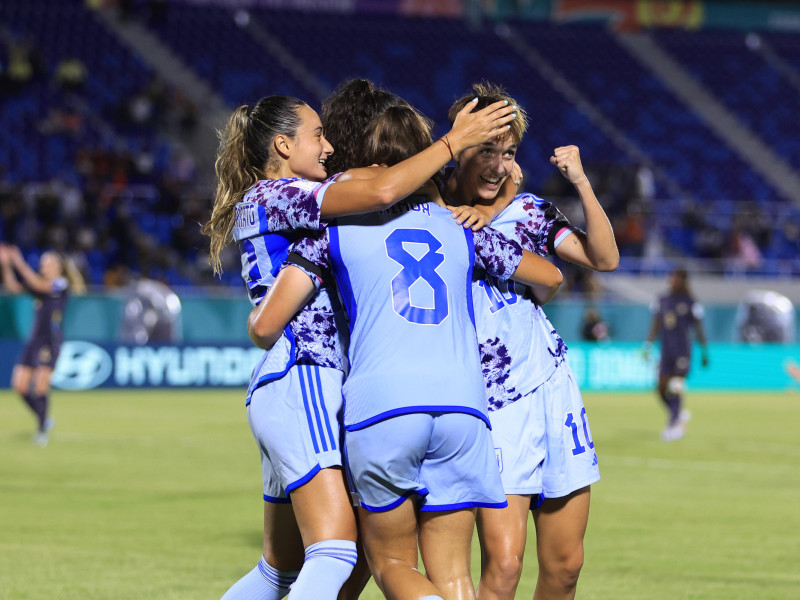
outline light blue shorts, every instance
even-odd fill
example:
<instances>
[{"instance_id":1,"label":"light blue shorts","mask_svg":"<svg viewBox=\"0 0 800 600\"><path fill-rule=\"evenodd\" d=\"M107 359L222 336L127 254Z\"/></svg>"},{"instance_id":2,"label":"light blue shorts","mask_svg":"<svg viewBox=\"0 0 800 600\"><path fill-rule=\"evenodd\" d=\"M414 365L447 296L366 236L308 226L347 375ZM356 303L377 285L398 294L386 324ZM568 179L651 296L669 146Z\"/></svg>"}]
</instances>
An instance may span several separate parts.
<instances>
[{"instance_id":1,"label":"light blue shorts","mask_svg":"<svg viewBox=\"0 0 800 600\"><path fill-rule=\"evenodd\" d=\"M542 468L546 452L546 443L545 420L543 414L543 400L537 396L537 391L532 391L517 401L498 410L489 412L495 453L504 489L506 494L525 495L542 494Z\"/></svg>"},{"instance_id":2,"label":"light blue shorts","mask_svg":"<svg viewBox=\"0 0 800 600\"><path fill-rule=\"evenodd\" d=\"M516 402L489 413L498 465L506 494L531 495L543 494L544 498L563 497L600 479L598 463L582 397L571 369L566 361L556 369L548 380Z\"/></svg>"},{"instance_id":3,"label":"light blue shorts","mask_svg":"<svg viewBox=\"0 0 800 600\"><path fill-rule=\"evenodd\" d=\"M545 498L563 497L577 490L596 482L600 479L598 460L582 397L573 373L568 362L563 362L555 371L551 377L533 393L539 398L533 401L542 407L546 434L546 452L542 468L542 491Z\"/></svg>"},{"instance_id":4,"label":"light blue shorts","mask_svg":"<svg viewBox=\"0 0 800 600\"><path fill-rule=\"evenodd\" d=\"M489 429L484 421L472 415L457 413L411 413L390 418L359 430L345 433L346 459L356 500L365 509L376 512L391 510L411 496L418 496L418 508L423 511L442 511L473 507L503 507L507 506L495 458Z\"/></svg>"},{"instance_id":5,"label":"light blue shorts","mask_svg":"<svg viewBox=\"0 0 800 600\"><path fill-rule=\"evenodd\" d=\"M343 373L337 369L305 365L295 365L282 377L254 390L248 409L248 421L261 453L264 499L271 502L289 503L289 492L307 482L321 469L342 465L339 420L342 403Z\"/></svg>"}]
</instances>

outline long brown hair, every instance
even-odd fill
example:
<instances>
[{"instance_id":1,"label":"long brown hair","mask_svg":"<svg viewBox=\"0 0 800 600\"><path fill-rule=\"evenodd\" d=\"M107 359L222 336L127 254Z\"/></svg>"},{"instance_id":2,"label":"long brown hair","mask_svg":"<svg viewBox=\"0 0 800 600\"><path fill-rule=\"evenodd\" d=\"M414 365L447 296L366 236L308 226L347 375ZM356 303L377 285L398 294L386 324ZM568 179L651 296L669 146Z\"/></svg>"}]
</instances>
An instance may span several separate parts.
<instances>
[{"instance_id":1,"label":"long brown hair","mask_svg":"<svg viewBox=\"0 0 800 600\"><path fill-rule=\"evenodd\" d=\"M261 99L254 106L242 105L233 112L224 130L219 133L220 141L215 167L218 181L210 220L202 227L202 233L210 237L209 261L215 274L221 273L220 253L230 241L235 219L234 207L259 180L265 178L265 173L280 169L280 157L274 152L273 141L277 135L282 134L294 138L302 122L299 113L305 103L297 98L285 96L270 96Z\"/></svg>"},{"instance_id":2,"label":"long brown hair","mask_svg":"<svg viewBox=\"0 0 800 600\"><path fill-rule=\"evenodd\" d=\"M432 125L431 121L410 105L403 106L391 106L375 119L367 133L362 155L366 164L384 164L388 166L394 165L416 154L429 147L432 143L431 129Z\"/></svg>"},{"instance_id":3,"label":"long brown hair","mask_svg":"<svg viewBox=\"0 0 800 600\"><path fill-rule=\"evenodd\" d=\"M335 147L335 153L327 159L326 165L330 174L358 167L368 166L373 163L363 157L363 150L371 123L391 106L399 105L408 106L407 102L392 92L376 87L371 81L364 79L352 79L341 83L331 95L323 101L321 115L326 139Z\"/></svg>"}]
</instances>

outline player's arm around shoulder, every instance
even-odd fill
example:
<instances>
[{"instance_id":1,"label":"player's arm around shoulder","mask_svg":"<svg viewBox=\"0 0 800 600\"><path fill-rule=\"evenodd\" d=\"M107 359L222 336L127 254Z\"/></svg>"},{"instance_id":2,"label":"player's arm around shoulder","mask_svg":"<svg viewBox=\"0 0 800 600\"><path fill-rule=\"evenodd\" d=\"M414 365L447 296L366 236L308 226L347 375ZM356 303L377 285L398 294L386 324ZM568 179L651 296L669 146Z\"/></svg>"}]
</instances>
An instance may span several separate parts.
<instances>
[{"instance_id":1,"label":"player's arm around shoulder","mask_svg":"<svg viewBox=\"0 0 800 600\"><path fill-rule=\"evenodd\" d=\"M329 268L327 251L329 241L327 230L318 236L301 238L292 245L288 258L284 263L273 284L249 316L247 324L248 334L255 345L264 349L269 349L278 341L287 325L312 299L322 284L324 271Z\"/></svg>"},{"instance_id":2,"label":"player's arm around shoulder","mask_svg":"<svg viewBox=\"0 0 800 600\"><path fill-rule=\"evenodd\" d=\"M472 205L446 206L451 212L453 217L459 225L477 231L488 225L504 211L514 200L521 185L523 176L521 169L518 164L514 162L510 173L504 181L497 196L490 202L478 202Z\"/></svg>"},{"instance_id":3,"label":"player's arm around shoulder","mask_svg":"<svg viewBox=\"0 0 800 600\"><path fill-rule=\"evenodd\" d=\"M313 297L317 290L315 283L305 271L294 265L287 265L281 270L273 284L259 303L251 312L248 318L247 325L248 335L255 345L266 350L270 349L280 338L285 328L294 317Z\"/></svg>"}]
</instances>

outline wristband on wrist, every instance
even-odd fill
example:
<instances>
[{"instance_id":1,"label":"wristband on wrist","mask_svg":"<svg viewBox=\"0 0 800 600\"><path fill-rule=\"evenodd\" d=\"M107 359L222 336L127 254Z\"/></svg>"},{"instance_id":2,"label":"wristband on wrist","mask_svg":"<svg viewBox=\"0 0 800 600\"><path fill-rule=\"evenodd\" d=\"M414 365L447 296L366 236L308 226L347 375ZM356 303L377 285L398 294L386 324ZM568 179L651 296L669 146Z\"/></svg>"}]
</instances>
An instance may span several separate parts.
<instances>
[{"instance_id":1,"label":"wristband on wrist","mask_svg":"<svg viewBox=\"0 0 800 600\"><path fill-rule=\"evenodd\" d=\"M449 151L451 160L455 160L451 145L447 137L447 135L444 135L443 137L438 140L444 143Z\"/></svg>"}]
</instances>

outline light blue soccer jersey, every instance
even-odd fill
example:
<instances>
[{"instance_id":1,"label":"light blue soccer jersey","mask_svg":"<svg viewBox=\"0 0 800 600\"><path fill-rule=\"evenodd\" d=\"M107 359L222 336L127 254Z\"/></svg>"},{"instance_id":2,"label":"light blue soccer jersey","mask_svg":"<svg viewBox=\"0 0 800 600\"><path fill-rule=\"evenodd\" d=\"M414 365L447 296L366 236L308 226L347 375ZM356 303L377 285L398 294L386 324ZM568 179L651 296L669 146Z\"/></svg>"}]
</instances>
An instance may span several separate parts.
<instances>
[{"instance_id":1,"label":"light blue soccer jersey","mask_svg":"<svg viewBox=\"0 0 800 600\"><path fill-rule=\"evenodd\" d=\"M526 292L527 288L512 281L503 282L487 273L476 270L472 289L483 370L490 412L516 401L546 381L565 357L566 346L542 310ZM521 194L491 223L491 227L522 244L524 248L541 256L553 254L557 246L575 230L555 206L531 194Z\"/></svg>"},{"instance_id":2,"label":"light blue soccer jersey","mask_svg":"<svg viewBox=\"0 0 800 600\"><path fill-rule=\"evenodd\" d=\"M385 211L339 220L328 227L328 255L322 244L302 243L295 247L296 254L323 267L332 266L350 322L349 374L343 388L345 429L352 431L396 415L418 412L458 412L472 414L488 422L485 395L474 325L471 286L473 265L505 280L512 275L521 261L521 246L488 229L474 233L456 224L448 210L437 205L406 200Z\"/></svg>"},{"instance_id":3,"label":"light blue soccer jersey","mask_svg":"<svg viewBox=\"0 0 800 600\"><path fill-rule=\"evenodd\" d=\"M242 266L242 275L252 306L258 305L272 284L289 252L292 242L322 227L320 209L324 194L335 178L320 183L290 177L286 179L259 181L235 207L235 222L232 234L240 249ZM254 390L269 381L283 375L297 361L310 364L346 370L344 352L346 328L336 323L344 324L343 314L331 282L326 280L312 300L294 318L287 327L282 338L262 359L255 370L248 393L248 399Z\"/></svg>"}]
</instances>

